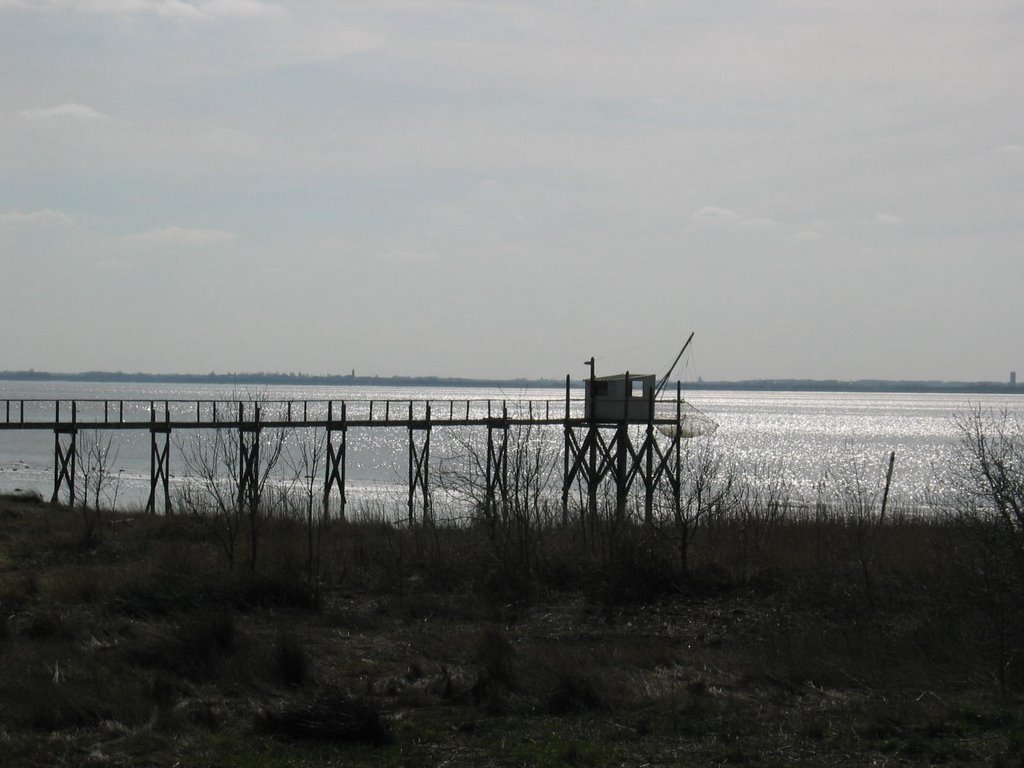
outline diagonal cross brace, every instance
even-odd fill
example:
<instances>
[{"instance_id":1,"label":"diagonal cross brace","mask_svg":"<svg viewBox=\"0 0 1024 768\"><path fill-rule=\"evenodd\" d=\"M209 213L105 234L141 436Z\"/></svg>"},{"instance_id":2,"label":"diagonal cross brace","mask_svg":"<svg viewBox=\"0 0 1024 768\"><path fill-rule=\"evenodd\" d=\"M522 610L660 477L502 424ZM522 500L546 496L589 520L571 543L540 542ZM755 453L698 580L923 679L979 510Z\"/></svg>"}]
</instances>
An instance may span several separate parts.
<instances>
[{"instance_id":1,"label":"diagonal cross brace","mask_svg":"<svg viewBox=\"0 0 1024 768\"><path fill-rule=\"evenodd\" d=\"M170 462L170 427L156 426L151 428L151 457L150 490L146 507L147 513L155 513L157 489L162 486L165 513L171 513L171 506L169 490ZM164 435L162 447L158 438L160 434Z\"/></svg>"},{"instance_id":2,"label":"diagonal cross brace","mask_svg":"<svg viewBox=\"0 0 1024 768\"><path fill-rule=\"evenodd\" d=\"M77 428L71 427L55 429L54 476L54 488L51 503L58 503L60 490L66 482L69 492L69 506L75 506L75 484L77 451L76 447L77 437ZM62 435L68 435L68 443L66 447L62 443Z\"/></svg>"},{"instance_id":3,"label":"diagonal cross brace","mask_svg":"<svg viewBox=\"0 0 1024 768\"><path fill-rule=\"evenodd\" d=\"M340 518L345 520L346 494L346 455L347 429L343 427L339 429L328 428L327 433L326 475L324 488L323 507L325 515L328 513L331 491L336 487L340 497ZM335 443L335 435L340 435L340 439Z\"/></svg>"},{"instance_id":4,"label":"diagonal cross brace","mask_svg":"<svg viewBox=\"0 0 1024 768\"><path fill-rule=\"evenodd\" d=\"M260 456L260 426L242 426L239 431L239 467L238 490L238 504L240 510L247 504L252 509L256 509L260 502L259 474Z\"/></svg>"},{"instance_id":5,"label":"diagonal cross brace","mask_svg":"<svg viewBox=\"0 0 1024 768\"><path fill-rule=\"evenodd\" d=\"M485 501L488 513L495 512L496 495L499 490L503 505L508 503L508 433L507 424L503 423L499 426L488 424L488 433L485 480L486 484ZM494 436L495 430L501 430L501 438L496 446Z\"/></svg>"},{"instance_id":6,"label":"diagonal cross brace","mask_svg":"<svg viewBox=\"0 0 1024 768\"><path fill-rule=\"evenodd\" d=\"M426 523L431 517L431 508L429 490L429 459L431 428L431 412L429 402L426 407L426 419L422 427L409 426L409 476L408 499L408 521L410 525L414 524L417 490L422 494L422 520ZM421 431L424 435L422 448L417 449L415 435L416 431ZM410 421L412 414L412 407L410 403Z\"/></svg>"}]
</instances>

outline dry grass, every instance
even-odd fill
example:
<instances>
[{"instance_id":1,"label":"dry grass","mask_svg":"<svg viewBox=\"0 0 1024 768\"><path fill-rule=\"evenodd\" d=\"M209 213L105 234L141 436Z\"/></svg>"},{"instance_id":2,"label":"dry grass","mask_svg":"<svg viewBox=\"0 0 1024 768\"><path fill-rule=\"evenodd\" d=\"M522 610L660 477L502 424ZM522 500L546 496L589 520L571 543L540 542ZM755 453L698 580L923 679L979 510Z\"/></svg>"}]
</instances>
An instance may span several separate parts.
<instances>
[{"instance_id":1,"label":"dry grass","mask_svg":"<svg viewBox=\"0 0 1024 768\"><path fill-rule=\"evenodd\" d=\"M776 522L722 518L696 532L689 573L679 572L669 533L621 525L584 540L575 527L540 530L527 577L511 580L494 556L493 541L481 528L401 528L379 522L332 523L325 529L319 595L308 578L303 525L283 518L269 521L255 578L241 553L233 571L203 525L188 519L109 514L97 546L83 548L75 512L28 501L0 500L0 765L70 764L401 765L727 764L774 765L1020 765L1024 759L1019 594L984 579L968 579L951 554L964 551L963 532L952 525L902 519L869 530L841 518Z\"/></svg>"}]
</instances>

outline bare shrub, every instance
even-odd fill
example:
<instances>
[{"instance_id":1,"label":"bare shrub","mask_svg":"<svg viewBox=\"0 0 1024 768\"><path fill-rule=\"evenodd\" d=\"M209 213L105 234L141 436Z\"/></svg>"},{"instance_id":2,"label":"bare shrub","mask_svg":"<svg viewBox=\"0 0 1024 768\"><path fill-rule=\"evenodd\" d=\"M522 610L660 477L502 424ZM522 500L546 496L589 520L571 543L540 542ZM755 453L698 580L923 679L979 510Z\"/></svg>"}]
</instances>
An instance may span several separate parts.
<instances>
[{"instance_id":1,"label":"bare shrub","mask_svg":"<svg viewBox=\"0 0 1024 768\"><path fill-rule=\"evenodd\" d=\"M94 431L83 431L78 435L76 443L77 459L75 470L82 484L83 492L80 505L83 521L83 545L89 547L94 546L99 540L102 517L102 510L105 506L114 512L120 483L120 476L111 470L119 455L119 448L113 444L113 437L108 432L104 435Z\"/></svg>"},{"instance_id":2,"label":"bare shrub","mask_svg":"<svg viewBox=\"0 0 1024 768\"><path fill-rule=\"evenodd\" d=\"M382 745L391 742L391 735L379 710L374 704L364 699L353 698L339 691L325 691L301 701L290 703L274 711L267 711L257 718L257 727L261 732L281 737L336 743L360 742L375 745Z\"/></svg>"},{"instance_id":3,"label":"bare shrub","mask_svg":"<svg viewBox=\"0 0 1024 768\"><path fill-rule=\"evenodd\" d=\"M884 527L890 477L884 467L892 466L890 456L877 466L851 457L846 462L824 472L818 486L818 509L822 511L821 519L834 530L838 527L849 541L850 551L843 556L854 561L859 570L868 606L874 608L877 599L874 572L877 543ZM831 518L824 513L831 509ZM828 558L836 557L834 551Z\"/></svg>"},{"instance_id":4,"label":"bare shrub","mask_svg":"<svg viewBox=\"0 0 1024 768\"><path fill-rule=\"evenodd\" d=\"M246 528L248 532L250 579L255 582L260 541L265 522L283 504L284 494L267 494L268 485L281 458L289 434L285 429L258 430L258 406L253 428L244 430L217 429L206 435L195 435L191 441L179 441L179 450L189 481L177 492L175 505L207 523L223 548L228 561L229 569L233 569L236 560L238 536Z\"/></svg>"},{"instance_id":5,"label":"bare shrub","mask_svg":"<svg viewBox=\"0 0 1024 768\"><path fill-rule=\"evenodd\" d=\"M311 676L311 663L304 647L292 631L283 630L278 635L272 651L272 659L273 667L279 680L287 686L297 688L303 687L309 680Z\"/></svg>"},{"instance_id":6,"label":"bare shrub","mask_svg":"<svg viewBox=\"0 0 1024 768\"><path fill-rule=\"evenodd\" d=\"M204 524L221 545L227 559L229 569L234 570L238 537L243 523L243 511L238 497L239 455L237 440L226 430L217 429L207 435L193 435L190 441L178 440L178 447L188 480L177 489L174 508L192 515Z\"/></svg>"},{"instance_id":7,"label":"bare shrub","mask_svg":"<svg viewBox=\"0 0 1024 768\"><path fill-rule=\"evenodd\" d=\"M691 547L697 530L711 518L722 515L735 505L738 482L737 470L712 438L695 438L686 441L666 492L672 494L667 498L663 497L662 516L674 530L675 534L680 570L685 574L689 572Z\"/></svg>"},{"instance_id":8,"label":"bare shrub","mask_svg":"<svg viewBox=\"0 0 1024 768\"><path fill-rule=\"evenodd\" d=\"M960 522L989 533L1016 563L1016 567L1024 574L1024 423L1005 412L998 413L977 408L955 417L959 436L958 453L953 466L953 477L956 500L954 512Z\"/></svg>"},{"instance_id":9,"label":"bare shrub","mask_svg":"<svg viewBox=\"0 0 1024 768\"><path fill-rule=\"evenodd\" d=\"M318 494L323 482L321 477L327 454L327 432L319 429L312 433L308 430L296 431L295 439L286 442L284 461L291 473L291 489L287 500L288 507L298 513L305 523L307 550L307 578L313 589L315 598L319 598L322 574L321 563L321 552L323 533L328 511L328 500L325 494L321 501Z\"/></svg>"},{"instance_id":10,"label":"bare shrub","mask_svg":"<svg viewBox=\"0 0 1024 768\"><path fill-rule=\"evenodd\" d=\"M151 714L151 703L144 685L137 677L119 675L106 663L75 644L50 640L42 645L46 650L45 655L37 650L19 652L17 665L5 664L0 677L0 693L5 703L5 724L46 732L75 728L92 728L105 721L115 720L126 725L143 724Z\"/></svg>"},{"instance_id":11,"label":"bare shrub","mask_svg":"<svg viewBox=\"0 0 1024 768\"><path fill-rule=\"evenodd\" d=\"M780 462L757 461L732 483L732 497L728 506L720 505L712 521L727 541L725 560L733 580L743 583L772 567L770 556L774 542L780 529L789 519L794 504L792 485L784 466Z\"/></svg>"},{"instance_id":12,"label":"bare shrub","mask_svg":"<svg viewBox=\"0 0 1024 768\"><path fill-rule=\"evenodd\" d=\"M170 671L197 682L207 682L218 678L226 662L235 658L242 649L244 639L236 627L233 613L229 610L209 608L189 615L168 634L154 637L142 642L130 651L130 655L136 662Z\"/></svg>"},{"instance_id":13,"label":"bare shrub","mask_svg":"<svg viewBox=\"0 0 1024 768\"><path fill-rule=\"evenodd\" d=\"M592 678L583 675L566 672L559 675L553 687L548 691L545 701L545 710L547 714L558 716L568 715L591 711L600 711L608 709L608 705L597 689Z\"/></svg>"},{"instance_id":14,"label":"bare shrub","mask_svg":"<svg viewBox=\"0 0 1024 768\"><path fill-rule=\"evenodd\" d=\"M994 412L976 408L955 417L960 439L952 468L952 500L946 503L945 511L962 536L951 553L958 576L958 586L975 615L973 623L963 626L978 650L991 661L993 676L1003 696L1024 686L1024 566L1024 422L1004 412Z\"/></svg>"},{"instance_id":15,"label":"bare shrub","mask_svg":"<svg viewBox=\"0 0 1024 768\"><path fill-rule=\"evenodd\" d=\"M439 470L439 485L452 499L466 499L469 503L469 522L486 533L489 549L488 555L493 565L493 586L502 594L528 598L534 575L542 560L544 534L553 522L554 483L559 458L552 445L530 425L516 425L494 431L498 438L495 446L481 445L470 440L462 440L460 453L443 463Z\"/></svg>"}]
</instances>

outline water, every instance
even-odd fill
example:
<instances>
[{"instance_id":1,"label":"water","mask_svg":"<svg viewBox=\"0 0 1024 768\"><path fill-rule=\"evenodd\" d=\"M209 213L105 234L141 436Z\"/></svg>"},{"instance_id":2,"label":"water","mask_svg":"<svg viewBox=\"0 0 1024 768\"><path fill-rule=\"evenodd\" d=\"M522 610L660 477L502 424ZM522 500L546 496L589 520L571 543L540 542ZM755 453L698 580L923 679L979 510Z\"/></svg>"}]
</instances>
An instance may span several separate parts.
<instances>
[{"instance_id":1,"label":"water","mask_svg":"<svg viewBox=\"0 0 1024 768\"><path fill-rule=\"evenodd\" d=\"M742 466L767 465L782 469L796 491L805 497L812 497L819 481L826 475L848 478L856 472L869 488L881 486L892 450L897 455L892 489L897 497L912 503L946 492L950 470L959 437L956 417L977 408L1007 413L1012 417L1024 419L1024 398L998 395L957 394L757 392L693 392L690 399L715 418L721 425L716 437L722 448Z\"/></svg>"},{"instance_id":2,"label":"water","mask_svg":"<svg viewBox=\"0 0 1024 768\"><path fill-rule=\"evenodd\" d=\"M1024 418L1024 398L998 395L759 392L695 391L684 393L688 401L719 422L714 443L743 469L765 468L787 477L796 493L809 496L824 473L858 472L872 482L881 482L890 451L898 453L893 488L898 497L920 500L930 490L941 489L957 437L955 415L976 407L999 410ZM224 385L154 385L0 381L0 399L215 400L226 401L255 395L272 400L446 400L563 400L564 390L507 391L495 388L303 387L269 386L247 391ZM349 501L367 501L402 506L407 492L408 432L401 428L350 429L347 450L347 488ZM53 484L53 434L45 431L0 431L0 491L35 490L49 498ZM117 431L110 433L117 458L114 468L118 507L144 504L149 488L150 437L146 431ZM460 460L466 441L479 441L485 432L481 428L435 428L431 444L431 469ZM171 450L172 484L181 483L181 448L199 433L176 430ZM540 429L534 434L554 451L561 450L561 428Z\"/></svg>"}]
</instances>

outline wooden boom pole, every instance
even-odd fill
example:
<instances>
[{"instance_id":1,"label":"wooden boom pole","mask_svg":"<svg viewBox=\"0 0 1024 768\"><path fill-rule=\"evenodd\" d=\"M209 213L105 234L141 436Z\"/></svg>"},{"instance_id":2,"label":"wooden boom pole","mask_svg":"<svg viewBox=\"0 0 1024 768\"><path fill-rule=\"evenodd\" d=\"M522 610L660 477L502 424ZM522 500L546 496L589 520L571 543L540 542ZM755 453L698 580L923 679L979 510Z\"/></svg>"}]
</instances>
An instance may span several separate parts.
<instances>
[{"instance_id":1,"label":"wooden boom pole","mask_svg":"<svg viewBox=\"0 0 1024 768\"><path fill-rule=\"evenodd\" d=\"M656 388L655 399L657 399L667 382L672 372L685 352L694 337L694 332L691 333L666 374L661 380Z\"/></svg>"}]
</instances>

